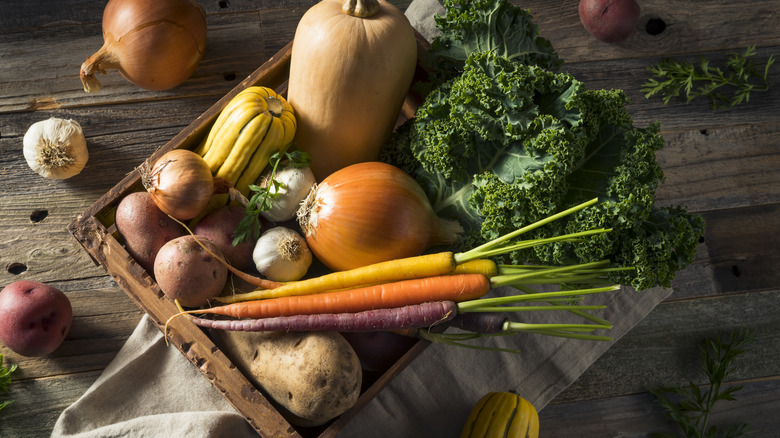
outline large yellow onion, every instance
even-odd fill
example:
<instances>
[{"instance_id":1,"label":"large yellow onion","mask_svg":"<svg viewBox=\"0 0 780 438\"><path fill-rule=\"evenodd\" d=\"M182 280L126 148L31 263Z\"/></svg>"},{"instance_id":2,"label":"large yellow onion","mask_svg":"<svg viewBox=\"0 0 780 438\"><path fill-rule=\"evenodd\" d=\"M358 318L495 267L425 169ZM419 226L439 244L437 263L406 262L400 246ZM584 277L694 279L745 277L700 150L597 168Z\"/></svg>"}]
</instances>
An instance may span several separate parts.
<instances>
[{"instance_id":1,"label":"large yellow onion","mask_svg":"<svg viewBox=\"0 0 780 438\"><path fill-rule=\"evenodd\" d=\"M104 43L100 50L88 58L81 67L80 76L85 92L97 92L103 87L94 75L110 69L116 69L133 84L151 90L163 90L173 88L188 79L198 66L205 50L206 38L206 24L204 10L193 0L110 0L104 10L102 24Z\"/></svg>"},{"instance_id":2,"label":"large yellow onion","mask_svg":"<svg viewBox=\"0 0 780 438\"><path fill-rule=\"evenodd\" d=\"M396 167L380 162L365 162L348 166L331 174L312 190L299 211L299 222L311 250L320 261L332 270L346 270L379 262L418 255L430 248L455 243L463 230L459 223L439 218L434 212L424 192L414 179Z\"/></svg>"}]
</instances>

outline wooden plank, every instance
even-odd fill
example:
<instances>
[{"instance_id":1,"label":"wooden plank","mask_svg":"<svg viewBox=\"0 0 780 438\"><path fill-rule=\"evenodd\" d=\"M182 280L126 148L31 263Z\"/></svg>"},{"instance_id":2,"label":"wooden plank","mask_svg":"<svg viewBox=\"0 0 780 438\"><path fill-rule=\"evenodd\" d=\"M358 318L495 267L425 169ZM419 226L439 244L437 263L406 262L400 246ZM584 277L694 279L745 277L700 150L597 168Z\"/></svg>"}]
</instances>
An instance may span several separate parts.
<instances>
[{"instance_id":1,"label":"wooden plank","mask_svg":"<svg viewBox=\"0 0 780 438\"><path fill-rule=\"evenodd\" d=\"M82 123L91 157L83 173L65 181L47 181L35 174L27 165L21 153L22 138L29 125L48 116L38 112L7 114L3 116L2 135L0 139L0 168L6 177L0 183L2 192L0 214L0 250L3 269L0 273L0 282L6 284L17 279L25 272L39 281L55 281L72 277L76 273L84 277L105 275L104 271L95 267L66 229L67 224L168 140L175 135L215 101L213 97L184 99L186 110L174 111L176 104L171 101L117 105L101 110L101 117L94 117L94 110L83 108L57 112L57 117L72 118Z\"/></svg>"},{"instance_id":2,"label":"wooden plank","mask_svg":"<svg viewBox=\"0 0 780 438\"><path fill-rule=\"evenodd\" d=\"M105 88L97 93L84 93L78 74L81 64L103 44L99 24L62 26L56 34L45 28L26 29L5 33L0 41L0 53L14 53L14 57L0 64L0 113L42 110L113 104L119 102L140 102L206 95L220 97L228 92L292 39L294 32L293 20L297 17L288 15L285 20L264 20L261 26L257 11L226 16L209 16L206 51L200 65L189 79L174 89L162 91L143 90L126 80L114 69L98 77ZM30 59L35 59L35 69L22 75L17 72L28 67ZM53 52L50 48L53 44L60 48Z\"/></svg>"},{"instance_id":3,"label":"wooden plank","mask_svg":"<svg viewBox=\"0 0 780 438\"><path fill-rule=\"evenodd\" d=\"M673 283L674 293L670 299L689 299L695 297L776 289L780 279L776 268L780 263L780 235L777 231L780 227L779 204L769 204L743 208L718 210L701 213L707 225L704 241L699 247L696 259L689 267L679 273Z\"/></svg>"},{"instance_id":4,"label":"wooden plank","mask_svg":"<svg viewBox=\"0 0 780 438\"><path fill-rule=\"evenodd\" d=\"M59 348L46 357L24 357L16 354L0 343L0 352L6 360L18 365L18 369L13 376L14 381L51 377L59 375L89 371L105 368L124 344L141 319L143 313L126 296L108 276L48 283L63 291L70 301L73 309L73 320L70 332Z\"/></svg>"},{"instance_id":5,"label":"wooden plank","mask_svg":"<svg viewBox=\"0 0 780 438\"><path fill-rule=\"evenodd\" d=\"M752 44L763 47L780 45L780 31L770 18L780 16L780 3L774 0L752 1L748 4L726 0L688 0L684 6L673 0L656 0L639 2L642 9L635 33L625 41L617 44L604 43L590 36L581 25L578 14L578 0L568 0L552 2L543 0L532 0L522 1L512 1L530 10L542 36L548 38L561 56L570 63L585 61L620 60L628 58L697 53L740 49ZM665 24L665 30L656 34L647 33L647 25L650 19L661 19ZM702 10L716 18L701 18ZM713 30L713 21L717 21L717 30Z\"/></svg>"},{"instance_id":6,"label":"wooden plank","mask_svg":"<svg viewBox=\"0 0 780 438\"><path fill-rule=\"evenodd\" d=\"M606 398L642 392L657 385L678 386L683 385L692 380L699 384L705 383L700 372L699 346L702 339L716 335L723 336L740 327L751 328L755 333L755 341L739 359L732 380L745 380L761 376L780 376L780 340L777 336L777 329L780 325L780 290L729 295L697 300L662 303L631 331L618 341L601 357L573 384L556 398L556 403L562 403Z\"/></svg>"},{"instance_id":7,"label":"wooden plank","mask_svg":"<svg viewBox=\"0 0 780 438\"><path fill-rule=\"evenodd\" d=\"M0 436L7 438L49 437L59 415L62 411L77 400L92 384L99 376L102 370L96 370L49 378L31 379L13 382L9 388L9 392L2 395L16 401L2 410L2 421L0 421Z\"/></svg>"},{"instance_id":8,"label":"wooden plank","mask_svg":"<svg viewBox=\"0 0 780 438\"><path fill-rule=\"evenodd\" d=\"M661 407L655 404L656 399L652 394L644 392L637 394L630 394L612 398L591 400L578 403L565 403L548 405L539 413L541 426L540 438L568 438L574 436L581 438L625 437L647 437L650 432L666 432L679 433L676 424L666 418ZM745 386L735 394L736 401L719 401L712 413L710 424L724 425L745 422L751 426L750 436L761 437L775 436L777 431L777 420L771 413L780 411L780 400L777 396L780 391L780 379L767 379L754 381L735 382Z\"/></svg>"},{"instance_id":9,"label":"wooden plank","mask_svg":"<svg viewBox=\"0 0 780 438\"><path fill-rule=\"evenodd\" d=\"M673 100L665 106L662 98L656 95L647 99L641 91L642 84L652 77L646 68L661 61L661 56L651 58L637 57L626 59L599 61L590 61L563 65L562 70L570 73L590 89L623 89L630 101L627 108L637 126L645 126L654 122L659 122L663 132L712 130L737 125L763 124L775 122L775 116L780 109L780 98L777 93L767 92L751 92L750 104L743 104L730 109L712 110L707 99L697 99L687 105L683 96ZM754 59L755 63L763 68L770 56L780 54L780 46L775 45L758 49ZM719 66L723 67L729 50L718 52L701 53L710 59L713 67ZM780 88L780 75L770 74L769 78L770 90ZM698 62L698 55L674 57L682 61ZM776 64L770 69L770 73L778 68Z\"/></svg>"},{"instance_id":10,"label":"wooden plank","mask_svg":"<svg viewBox=\"0 0 780 438\"><path fill-rule=\"evenodd\" d=\"M664 133L666 144L658 154L658 160L667 178L657 191L658 202L665 205L677 204L686 205L691 211L701 211L769 204L780 202L780 150L777 146L777 139L780 134L780 126L776 122L739 124L700 130L687 129L682 131Z\"/></svg>"}]
</instances>

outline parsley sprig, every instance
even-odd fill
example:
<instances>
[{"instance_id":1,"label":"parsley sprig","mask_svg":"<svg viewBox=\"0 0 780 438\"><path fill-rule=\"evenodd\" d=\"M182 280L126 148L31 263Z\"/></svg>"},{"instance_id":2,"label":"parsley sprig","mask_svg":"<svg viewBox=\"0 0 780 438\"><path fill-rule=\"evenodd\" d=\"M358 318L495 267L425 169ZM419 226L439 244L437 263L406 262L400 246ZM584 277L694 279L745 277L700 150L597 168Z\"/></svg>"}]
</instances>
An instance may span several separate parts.
<instances>
[{"instance_id":1,"label":"parsley sprig","mask_svg":"<svg viewBox=\"0 0 780 438\"><path fill-rule=\"evenodd\" d=\"M3 366L3 356L4 355L0 354L0 392L8 392L8 386L11 382L11 375L17 368L17 364L12 364L8 367ZM0 409L4 408L13 402L13 400L8 400L0 402Z\"/></svg>"},{"instance_id":2,"label":"parsley sprig","mask_svg":"<svg viewBox=\"0 0 780 438\"><path fill-rule=\"evenodd\" d=\"M709 98L713 110L749 102L751 91L769 91L768 73L775 57L770 56L762 71L751 58L755 55L756 47L751 45L742 53L729 53L724 70L710 65L710 60L702 55L698 64L666 58L659 63L647 68L654 76L643 84L641 90L647 99L656 94L662 95L664 104L668 104L671 100L684 92L687 104L699 97Z\"/></svg>"},{"instance_id":3,"label":"parsley sprig","mask_svg":"<svg viewBox=\"0 0 780 438\"><path fill-rule=\"evenodd\" d=\"M722 437L729 438L745 436L750 427L745 423L725 425L720 431L716 425L709 426L710 414L716 402L723 400L734 400L734 394L741 389L743 385L734 385L724 389L722 387L725 380L734 369L734 360L745 351L744 347L753 341L753 332L747 329L741 329L732 333L728 339L722 338L704 340L701 346L701 360L703 369L709 381L709 385L705 388L690 382L688 387L661 387L650 390L657 398L658 403L665 409L666 416L677 423L682 429L686 438ZM653 433L653 437L659 438L676 437L677 435L670 433Z\"/></svg>"},{"instance_id":4,"label":"parsley sprig","mask_svg":"<svg viewBox=\"0 0 780 438\"><path fill-rule=\"evenodd\" d=\"M259 238L261 227L260 212L270 210L275 200L281 195L281 191L284 187L283 183L275 179L277 172L286 166L298 168L309 167L311 159L309 153L294 149L285 149L274 154L269 158L270 173L265 186L252 185L248 187L253 193L246 206L246 214L238 224L234 233L233 246L237 245L247 240L253 240Z\"/></svg>"}]
</instances>

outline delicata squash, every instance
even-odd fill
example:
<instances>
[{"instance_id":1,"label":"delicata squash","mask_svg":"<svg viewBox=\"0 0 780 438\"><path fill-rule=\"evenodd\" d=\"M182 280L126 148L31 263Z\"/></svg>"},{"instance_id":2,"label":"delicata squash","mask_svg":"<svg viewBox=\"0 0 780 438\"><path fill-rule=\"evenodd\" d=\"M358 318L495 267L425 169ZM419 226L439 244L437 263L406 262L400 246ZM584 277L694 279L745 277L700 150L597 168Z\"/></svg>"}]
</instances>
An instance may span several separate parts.
<instances>
[{"instance_id":1,"label":"delicata squash","mask_svg":"<svg viewBox=\"0 0 780 438\"><path fill-rule=\"evenodd\" d=\"M297 125L295 113L292 106L280 95L273 90L263 86L251 86L239 92L220 113L206 138L195 151L205 159L215 177L220 177L227 181L246 197L249 193L249 185L254 184L268 164L271 156L292 142Z\"/></svg>"},{"instance_id":2,"label":"delicata squash","mask_svg":"<svg viewBox=\"0 0 780 438\"><path fill-rule=\"evenodd\" d=\"M336 170L360 162L377 160L380 148L391 132L412 81L417 62L417 45L413 27L399 9L384 0L323 0L312 7L304 14L297 27L292 48L287 99L294 106L299 123L295 138L296 147L311 154L313 175L320 181Z\"/></svg>"},{"instance_id":3,"label":"delicata squash","mask_svg":"<svg viewBox=\"0 0 780 438\"><path fill-rule=\"evenodd\" d=\"M483 396L474 406L463 428L460 438L539 438L539 420L537 411L531 403L513 392L490 392Z\"/></svg>"}]
</instances>

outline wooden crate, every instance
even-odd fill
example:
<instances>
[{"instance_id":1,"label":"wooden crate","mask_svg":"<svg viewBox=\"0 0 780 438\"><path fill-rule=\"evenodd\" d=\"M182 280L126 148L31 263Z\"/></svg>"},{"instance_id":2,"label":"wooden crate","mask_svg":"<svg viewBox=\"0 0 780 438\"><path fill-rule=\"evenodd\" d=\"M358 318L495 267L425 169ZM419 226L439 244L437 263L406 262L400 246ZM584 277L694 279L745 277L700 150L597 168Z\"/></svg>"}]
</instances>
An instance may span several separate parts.
<instances>
[{"instance_id":1,"label":"wooden crate","mask_svg":"<svg viewBox=\"0 0 780 438\"><path fill-rule=\"evenodd\" d=\"M302 428L291 425L263 394L255 388L220 349L211 340L204 331L184 318L179 318L170 324L167 331L170 344L178 349L246 419L263 438L278 437L331 437L336 435L345 425L428 345L425 341L416 342L395 364L381 374L365 374L362 394L353 408L325 425L315 428ZM166 321L179 311L174 303L163 294L152 277L129 255L123 246L114 226L114 212L120 200L127 194L142 188L139 170L135 169L69 224L68 229L98 265L102 265L116 282L139 307L150 316L151 320L162 330ZM152 163L163 154L173 149L192 149L207 133L221 111L234 96L249 86L262 85L284 93L288 76L292 42L290 42L149 158ZM399 123L411 116L419 104L419 98L410 92L399 116ZM424 54L428 47L428 43L418 34L418 54ZM418 75L425 75L424 69L418 67Z\"/></svg>"}]
</instances>

